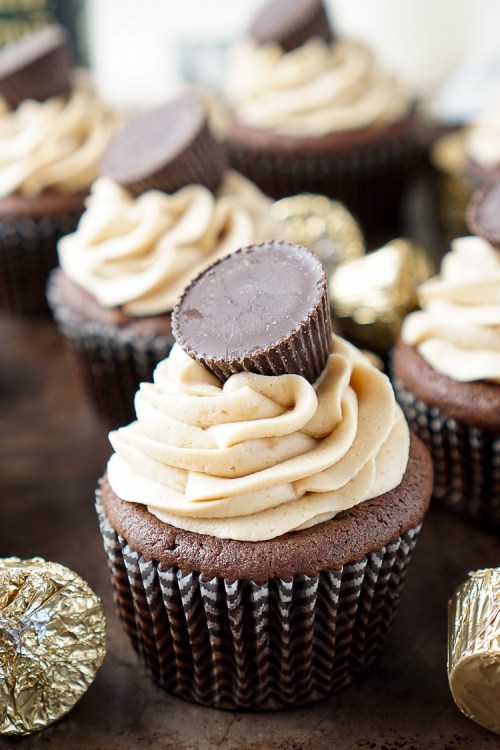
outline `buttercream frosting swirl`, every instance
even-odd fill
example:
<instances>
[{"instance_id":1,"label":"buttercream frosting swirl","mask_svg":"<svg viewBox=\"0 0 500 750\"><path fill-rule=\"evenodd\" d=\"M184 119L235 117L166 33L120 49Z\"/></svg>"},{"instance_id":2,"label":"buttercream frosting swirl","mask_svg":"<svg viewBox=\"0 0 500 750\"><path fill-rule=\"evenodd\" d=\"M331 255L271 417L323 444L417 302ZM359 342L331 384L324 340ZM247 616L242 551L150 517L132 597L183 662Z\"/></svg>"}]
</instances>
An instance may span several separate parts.
<instances>
[{"instance_id":1,"label":"buttercream frosting swirl","mask_svg":"<svg viewBox=\"0 0 500 750\"><path fill-rule=\"evenodd\" d=\"M86 72L82 70L75 70L73 76L73 87L68 97L58 96L41 102L29 99L22 102L15 110L11 110L5 100L0 97L0 198L16 193L34 197L47 189L62 193L74 193L87 190L97 174L98 167L104 153L118 126L119 119L106 108L96 93Z\"/></svg>"},{"instance_id":2,"label":"buttercream frosting swirl","mask_svg":"<svg viewBox=\"0 0 500 750\"><path fill-rule=\"evenodd\" d=\"M318 38L313 38L305 44L287 53L278 44L270 43L259 46L252 40L246 40L235 46L229 66L227 97L238 120L248 126L265 129L282 135L303 136L317 136L329 133L357 130L372 126L385 126L404 118L410 112L410 102L395 78L382 70L374 63L372 55L366 47L356 41L340 40L330 44Z\"/></svg>"},{"instance_id":3,"label":"buttercream frosting swirl","mask_svg":"<svg viewBox=\"0 0 500 750\"><path fill-rule=\"evenodd\" d=\"M253 541L268 539L333 518L337 513L398 486L405 472L409 453L409 431L387 377L377 370L359 351L338 337L334 337L333 351L319 380L313 385L299 375L265 376L247 372L235 373L223 384L175 344L169 357L157 365L153 383L143 383L135 398L137 421L109 435L115 452L108 463L109 482L116 494L126 501L147 504L149 511L163 521L183 529L219 537Z\"/></svg>"},{"instance_id":4,"label":"buttercream frosting swirl","mask_svg":"<svg viewBox=\"0 0 500 750\"><path fill-rule=\"evenodd\" d=\"M416 347L424 359L436 370L454 380L462 382L485 380L500 384L500 253L483 238L472 236L456 239L451 246L451 250L443 258L440 274L424 283L418 290L419 302L423 309L409 315L403 324L402 337L405 342Z\"/></svg>"},{"instance_id":5,"label":"buttercream frosting swirl","mask_svg":"<svg viewBox=\"0 0 500 750\"><path fill-rule=\"evenodd\" d=\"M76 232L59 241L60 264L67 275L105 307L122 307L125 313L132 316L153 315L170 311L181 292L193 277L210 262L240 247L275 237L285 237L285 226L270 214L271 201L243 176L229 170L215 195L202 185L189 185L172 194L152 190L135 197L108 178L102 177L95 181Z\"/></svg>"}]
</instances>

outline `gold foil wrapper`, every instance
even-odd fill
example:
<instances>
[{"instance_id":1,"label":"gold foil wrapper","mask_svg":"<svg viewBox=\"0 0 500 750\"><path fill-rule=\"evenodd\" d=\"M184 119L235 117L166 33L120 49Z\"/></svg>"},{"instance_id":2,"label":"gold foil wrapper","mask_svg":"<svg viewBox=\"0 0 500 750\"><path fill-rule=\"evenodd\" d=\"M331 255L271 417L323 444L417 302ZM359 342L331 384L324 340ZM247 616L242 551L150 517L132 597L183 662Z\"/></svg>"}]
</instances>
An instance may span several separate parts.
<instances>
[{"instance_id":1,"label":"gold foil wrapper","mask_svg":"<svg viewBox=\"0 0 500 750\"><path fill-rule=\"evenodd\" d=\"M271 210L276 219L285 222L289 240L307 247L312 250L320 257L328 278L340 263L364 255L365 247L363 235L357 222L343 204L321 195L304 193L279 200L273 203Z\"/></svg>"},{"instance_id":2,"label":"gold foil wrapper","mask_svg":"<svg viewBox=\"0 0 500 750\"><path fill-rule=\"evenodd\" d=\"M417 287L433 273L433 267L424 249L410 239L398 238L383 247L363 257L341 264L333 274L329 286L331 307L343 334L360 345L384 354L390 349L398 335L405 316L418 306Z\"/></svg>"},{"instance_id":3,"label":"gold foil wrapper","mask_svg":"<svg viewBox=\"0 0 500 750\"><path fill-rule=\"evenodd\" d=\"M448 675L451 692L458 707L464 714L482 726L500 735L500 568L492 568L469 573L469 578L456 590L452 599L449 603L448 654Z\"/></svg>"},{"instance_id":4,"label":"gold foil wrapper","mask_svg":"<svg viewBox=\"0 0 500 750\"><path fill-rule=\"evenodd\" d=\"M0 561L0 734L25 735L43 728L59 719L73 707L92 682L105 656L105 618L100 600L81 577L64 566L37 558L26 560L7 558Z\"/></svg>"},{"instance_id":5,"label":"gold foil wrapper","mask_svg":"<svg viewBox=\"0 0 500 750\"><path fill-rule=\"evenodd\" d=\"M467 233L465 218L467 205L473 191L467 176L467 159L464 142L464 131L460 130L446 134L437 140L431 149L430 160L434 170L433 175L435 186L437 215L442 228L446 234L445 241Z\"/></svg>"}]
</instances>

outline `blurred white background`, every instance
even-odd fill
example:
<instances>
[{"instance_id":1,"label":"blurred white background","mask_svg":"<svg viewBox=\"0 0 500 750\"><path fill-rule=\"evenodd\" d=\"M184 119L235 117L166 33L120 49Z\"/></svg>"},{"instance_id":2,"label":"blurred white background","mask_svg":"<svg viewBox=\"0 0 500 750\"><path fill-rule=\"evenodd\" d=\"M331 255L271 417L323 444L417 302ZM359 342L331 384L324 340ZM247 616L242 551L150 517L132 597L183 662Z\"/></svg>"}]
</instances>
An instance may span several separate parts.
<instances>
[{"instance_id":1,"label":"blurred white background","mask_svg":"<svg viewBox=\"0 0 500 750\"><path fill-rule=\"evenodd\" d=\"M199 81L215 88L220 87L224 73L224 55L230 43L243 34L253 16L265 0L87 0L89 57L101 94L113 105L129 110L143 109L164 102L181 88L186 78ZM493 87L500 85L500 2L496 0L326 0L335 28L340 35L364 40L388 69L392 69L405 83L410 91L432 102L435 111L442 120L461 121L475 114L487 101Z\"/></svg>"}]
</instances>

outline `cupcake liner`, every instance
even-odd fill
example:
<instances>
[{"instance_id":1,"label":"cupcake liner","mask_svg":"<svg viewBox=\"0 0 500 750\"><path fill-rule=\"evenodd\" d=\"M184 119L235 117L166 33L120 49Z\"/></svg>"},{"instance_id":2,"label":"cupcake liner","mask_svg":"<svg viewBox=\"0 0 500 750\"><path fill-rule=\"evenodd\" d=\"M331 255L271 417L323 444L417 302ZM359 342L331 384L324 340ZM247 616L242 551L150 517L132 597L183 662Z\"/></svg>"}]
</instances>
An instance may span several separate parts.
<instances>
[{"instance_id":1,"label":"cupcake liner","mask_svg":"<svg viewBox=\"0 0 500 750\"><path fill-rule=\"evenodd\" d=\"M500 526L500 434L487 431L466 424L448 416L439 409L426 403L405 387L401 379L395 376L393 382L396 397L402 408L410 427L422 440L430 451L434 469L434 482L433 499L475 520L489 525Z\"/></svg>"},{"instance_id":2,"label":"cupcake liner","mask_svg":"<svg viewBox=\"0 0 500 750\"><path fill-rule=\"evenodd\" d=\"M166 357L173 343L173 337L169 334L155 334L143 331L138 332L129 327L89 320L75 313L60 299L55 284L48 283L47 294L50 306L70 357L74 372L98 414L112 429L135 420L134 397L141 382L152 381L154 369L159 362Z\"/></svg>"},{"instance_id":3,"label":"cupcake liner","mask_svg":"<svg viewBox=\"0 0 500 750\"><path fill-rule=\"evenodd\" d=\"M45 216L41 218L19 217L8 219L0 219L0 310L30 315L48 312L45 290L49 273L58 264L57 245L60 238L76 229L81 212L65 213Z\"/></svg>"},{"instance_id":4,"label":"cupcake liner","mask_svg":"<svg viewBox=\"0 0 500 750\"><path fill-rule=\"evenodd\" d=\"M294 155L271 153L261 153L244 147L241 143L228 142L224 145L232 168L243 173L260 187L263 192L276 199L303 192L321 193L343 202L356 216L367 231L391 228L398 223L403 191L418 166L422 153L421 147L413 133L406 133L372 145L340 151L334 154Z\"/></svg>"},{"instance_id":5,"label":"cupcake liner","mask_svg":"<svg viewBox=\"0 0 500 750\"><path fill-rule=\"evenodd\" d=\"M315 701L348 684L376 658L384 643L396 610L408 564L421 523L384 547L336 570L325 570L314 576L296 575L289 579L274 578L264 581L228 580L221 577L207 578L201 573L165 567L159 562L146 559L117 534L105 516L98 490L96 497L96 506L113 585L118 612L125 629L144 666L161 687L183 698L208 706L233 710L239 709L268 710Z\"/></svg>"}]
</instances>

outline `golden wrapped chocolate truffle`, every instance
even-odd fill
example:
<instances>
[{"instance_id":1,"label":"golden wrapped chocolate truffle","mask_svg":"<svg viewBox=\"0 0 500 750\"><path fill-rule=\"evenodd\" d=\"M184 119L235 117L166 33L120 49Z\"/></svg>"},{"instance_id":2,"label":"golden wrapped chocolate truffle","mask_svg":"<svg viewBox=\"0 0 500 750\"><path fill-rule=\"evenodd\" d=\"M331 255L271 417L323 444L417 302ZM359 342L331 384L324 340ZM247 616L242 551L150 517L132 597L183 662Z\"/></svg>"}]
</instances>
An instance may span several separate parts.
<instances>
[{"instance_id":1,"label":"golden wrapped chocolate truffle","mask_svg":"<svg viewBox=\"0 0 500 750\"><path fill-rule=\"evenodd\" d=\"M449 604L449 628L448 675L451 692L458 707L464 714L485 728L500 734L500 568L492 568L469 573L469 578L456 590Z\"/></svg>"},{"instance_id":2,"label":"golden wrapped chocolate truffle","mask_svg":"<svg viewBox=\"0 0 500 750\"><path fill-rule=\"evenodd\" d=\"M344 336L380 353L386 353L394 343L406 314L418 306L416 287L432 274L432 264L422 247L409 239L400 238L392 241L383 247L363 257L342 263L333 274L329 285L331 308Z\"/></svg>"},{"instance_id":3,"label":"golden wrapped chocolate truffle","mask_svg":"<svg viewBox=\"0 0 500 750\"><path fill-rule=\"evenodd\" d=\"M277 200L271 210L276 219L285 222L289 240L313 250L320 257L328 277L339 263L362 256L365 251L364 239L360 227L344 205L325 196L305 193Z\"/></svg>"},{"instance_id":4,"label":"golden wrapped chocolate truffle","mask_svg":"<svg viewBox=\"0 0 500 750\"><path fill-rule=\"evenodd\" d=\"M100 600L81 577L64 566L37 558L26 560L10 558L0 560L0 734L24 735L41 729L61 718L73 707L92 682L105 655L105 619Z\"/></svg>"}]
</instances>

